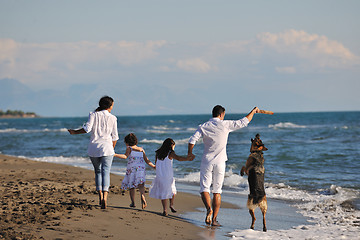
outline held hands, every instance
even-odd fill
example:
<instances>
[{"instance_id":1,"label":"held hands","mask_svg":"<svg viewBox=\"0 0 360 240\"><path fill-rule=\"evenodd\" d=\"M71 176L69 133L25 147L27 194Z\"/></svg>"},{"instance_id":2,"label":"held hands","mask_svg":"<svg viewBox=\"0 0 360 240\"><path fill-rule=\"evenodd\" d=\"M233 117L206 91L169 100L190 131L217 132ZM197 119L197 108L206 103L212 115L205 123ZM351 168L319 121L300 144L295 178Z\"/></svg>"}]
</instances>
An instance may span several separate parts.
<instances>
[{"instance_id":1,"label":"held hands","mask_svg":"<svg viewBox=\"0 0 360 240\"><path fill-rule=\"evenodd\" d=\"M68 129L68 131L71 135L75 134L75 131L72 129Z\"/></svg>"},{"instance_id":2,"label":"held hands","mask_svg":"<svg viewBox=\"0 0 360 240\"><path fill-rule=\"evenodd\" d=\"M114 157L116 157L122 159L127 159L127 156L124 154L116 154L115 152Z\"/></svg>"},{"instance_id":3,"label":"held hands","mask_svg":"<svg viewBox=\"0 0 360 240\"><path fill-rule=\"evenodd\" d=\"M187 160L188 161L193 161L195 157L195 155L191 153L189 155L188 153Z\"/></svg>"}]
</instances>

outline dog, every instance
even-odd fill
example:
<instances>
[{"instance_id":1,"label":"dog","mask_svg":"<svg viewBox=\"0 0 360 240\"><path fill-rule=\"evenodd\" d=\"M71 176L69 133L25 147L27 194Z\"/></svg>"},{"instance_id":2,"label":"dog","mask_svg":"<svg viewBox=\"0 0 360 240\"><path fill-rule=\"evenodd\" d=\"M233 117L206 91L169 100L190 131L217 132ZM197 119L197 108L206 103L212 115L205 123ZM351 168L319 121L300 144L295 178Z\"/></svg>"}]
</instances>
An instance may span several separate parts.
<instances>
[{"instance_id":1,"label":"dog","mask_svg":"<svg viewBox=\"0 0 360 240\"><path fill-rule=\"evenodd\" d=\"M254 225L256 220L254 211L258 206L262 212L263 218L263 231L267 232L265 216L267 211L267 202L264 185L264 172L265 174L263 151L268 150L262 142L260 138L260 134L256 134L255 139L251 139L251 143L250 154L246 162L245 166L242 167L241 172L241 176L243 176L245 172L248 176L248 180L250 193L248 196L247 205L250 214L252 218L251 229L254 229Z\"/></svg>"}]
</instances>

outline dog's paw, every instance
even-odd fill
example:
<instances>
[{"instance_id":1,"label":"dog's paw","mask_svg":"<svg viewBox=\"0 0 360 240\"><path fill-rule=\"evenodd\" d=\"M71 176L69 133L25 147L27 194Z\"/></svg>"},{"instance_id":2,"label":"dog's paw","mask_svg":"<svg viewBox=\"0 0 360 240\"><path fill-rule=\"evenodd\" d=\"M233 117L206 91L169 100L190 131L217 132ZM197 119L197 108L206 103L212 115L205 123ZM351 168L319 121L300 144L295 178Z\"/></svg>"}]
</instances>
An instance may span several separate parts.
<instances>
[{"instance_id":1,"label":"dog's paw","mask_svg":"<svg viewBox=\"0 0 360 240\"><path fill-rule=\"evenodd\" d=\"M245 172L245 168L244 166L241 168L240 175L243 176Z\"/></svg>"}]
</instances>

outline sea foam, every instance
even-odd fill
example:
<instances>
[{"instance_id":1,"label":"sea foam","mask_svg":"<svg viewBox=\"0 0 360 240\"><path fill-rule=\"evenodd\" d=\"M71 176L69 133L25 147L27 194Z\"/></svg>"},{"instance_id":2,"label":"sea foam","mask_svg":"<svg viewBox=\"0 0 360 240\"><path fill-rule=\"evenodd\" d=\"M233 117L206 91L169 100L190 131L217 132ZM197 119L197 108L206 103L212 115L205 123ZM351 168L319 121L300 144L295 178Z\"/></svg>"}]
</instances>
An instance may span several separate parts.
<instances>
[{"instance_id":1,"label":"sea foam","mask_svg":"<svg viewBox=\"0 0 360 240\"><path fill-rule=\"evenodd\" d=\"M50 132L67 132L67 130L66 128L54 129L42 128L44 129L20 129L12 128L8 128L6 129L0 129L0 133L33 133Z\"/></svg>"},{"instance_id":2,"label":"sea foam","mask_svg":"<svg viewBox=\"0 0 360 240\"><path fill-rule=\"evenodd\" d=\"M278 129L286 129L301 128L305 128L307 127L303 125L299 125L289 122L279 122L281 123L273 124L268 125L269 128Z\"/></svg>"}]
</instances>

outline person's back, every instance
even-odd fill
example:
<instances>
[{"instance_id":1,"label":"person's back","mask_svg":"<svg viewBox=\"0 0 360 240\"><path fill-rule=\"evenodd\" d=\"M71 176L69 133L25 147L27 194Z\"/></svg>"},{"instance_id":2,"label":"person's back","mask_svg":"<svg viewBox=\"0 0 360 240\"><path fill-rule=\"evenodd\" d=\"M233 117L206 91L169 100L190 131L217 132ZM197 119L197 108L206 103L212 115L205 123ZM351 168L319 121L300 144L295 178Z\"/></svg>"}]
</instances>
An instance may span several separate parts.
<instances>
[{"instance_id":1,"label":"person's back","mask_svg":"<svg viewBox=\"0 0 360 240\"><path fill-rule=\"evenodd\" d=\"M102 141L110 139L111 142L111 135L113 131L113 127L116 122L116 117L104 109L103 111L98 111L90 113L90 115L93 115L93 121L92 126L87 126L85 127L90 127L91 133L92 131L91 141L94 142Z\"/></svg>"},{"instance_id":2,"label":"person's back","mask_svg":"<svg viewBox=\"0 0 360 240\"><path fill-rule=\"evenodd\" d=\"M131 148L131 152L129 156L128 157L128 164L129 164L134 167L135 165L138 169L140 167L144 169L141 169L145 171L145 163L143 155L143 152L132 149L132 147L129 148Z\"/></svg>"},{"instance_id":3,"label":"person's back","mask_svg":"<svg viewBox=\"0 0 360 240\"><path fill-rule=\"evenodd\" d=\"M117 118L108 111L106 109L101 111L97 111L89 113L89 119L87 123L83 127L86 132L91 132L91 135L88 150L88 155L96 157L105 156L109 156L114 154L113 141L114 139L118 139L117 126Z\"/></svg>"},{"instance_id":4,"label":"person's back","mask_svg":"<svg viewBox=\"0 0 360 240\"><path fill-rule=\"evenodd\" d=\"M215 161L222 158L226 158L226 145L229 132L223 124L223 121L217 118L212 118L207 122L198 127L201 129L203 139L204 147L204 151L202 159L204 161L209 161L207 162Z\"/></svg>"}]
</instances>

